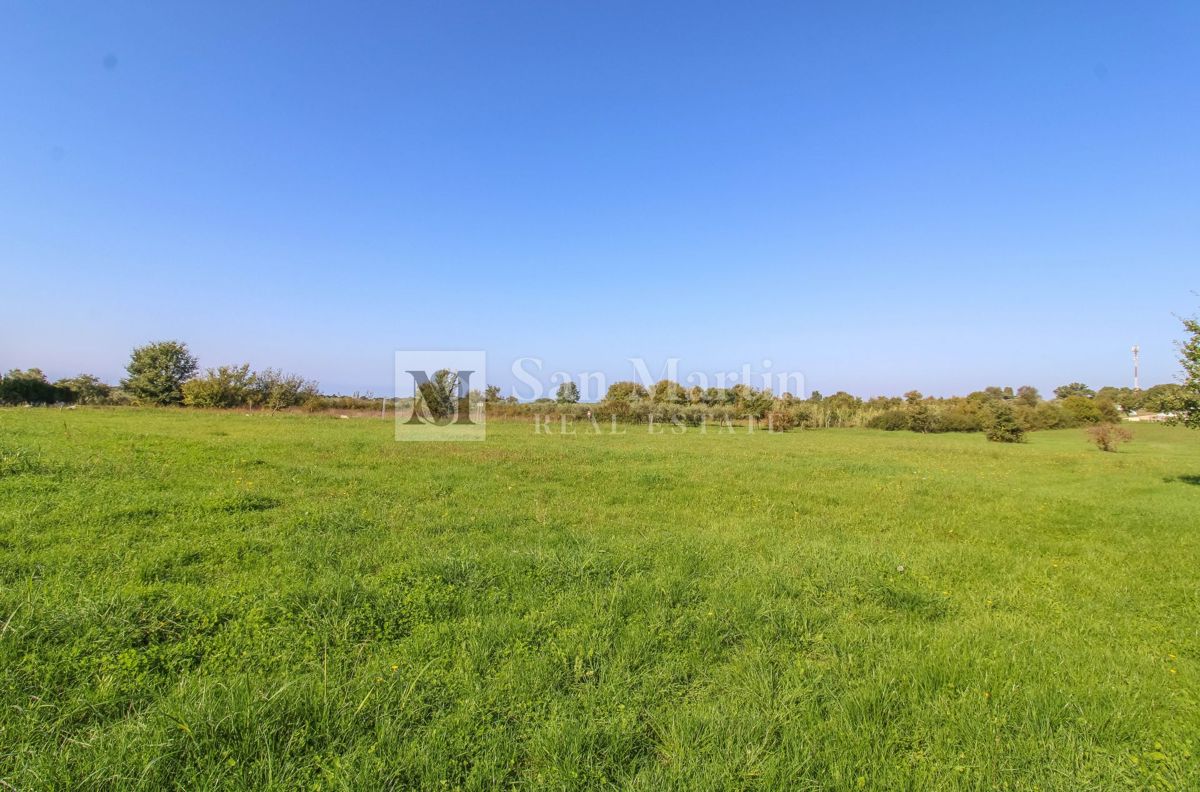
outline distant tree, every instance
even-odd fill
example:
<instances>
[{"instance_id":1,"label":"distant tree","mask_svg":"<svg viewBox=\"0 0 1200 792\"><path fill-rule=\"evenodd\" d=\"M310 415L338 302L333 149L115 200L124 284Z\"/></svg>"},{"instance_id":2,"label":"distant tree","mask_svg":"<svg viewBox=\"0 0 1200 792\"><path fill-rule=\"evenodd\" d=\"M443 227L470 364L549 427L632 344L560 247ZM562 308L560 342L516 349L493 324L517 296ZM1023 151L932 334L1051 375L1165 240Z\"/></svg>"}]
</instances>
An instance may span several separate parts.
<instances>
[{"instance_id":1,"label":"distant tree","mask_svg":"<svg viewBox=\"0 0 1200 792\"><path fill-rule=\"evenodd\" d=\"M631 402L647 398L648 394L647 389L638 383L630 381L619 381L612 384L607 390L605 397L605 401L614 402Z\"/></svg>"},{"instance_id":2,"label":"distant tree","mask_svg":"<svg viewBox=\"0 0 1200 792\"><path fill-rule=\"evenodd\" d=\"M1036 407L1041 399L1040 394L1037 388L1033 386L1025 385L1018 388L1016 394L1016 400L1020 403L1029 407Z\"/></svg>"},{"instance_id":3,"label":"distant tree","mask_svg":"<svg viewBox=\"0 0 1200 792\"><path fill-rule=\"evenodd\" d=\"M1104 417L1098 404L1090 398L1077 394L1060 397L1061 406L1064 410L1073 420L1075 424L1092 424L1099 423Z\"/></svg>"},{"instance_id":4,"label":"distant tree","mask_svg":"<svg viewBox=\"0 0 1200 792\"><path fill-rule=\"evenodd\" d=\"M47 404L70 400L69 393L49 383L43 372L36 367L24 371L17 369L11 370L0 379L0 403L13 404Z\"/></svg>"},{"instance_id":5,"label":"distant tree","mask_svg":"<svg viewBox=\"0 0 1200 792\"><path fill-rule=\"evenodd\" d=\"M703 403L707 405L733 405L736 401L736 394L729 389L713 387L710 387L704 390Z\"/></svg>"},{"instance_id":6,"label":"distant tree","mask_svg":"<svg viewBox=\"0 0 1200 792\"><path fill-rule=\"evenodd\" d=\"M112 392L112 388L91 374L80 374L75 377L61 379L54 385L59 389L71 395L70 401L80 404L90 405L106 403L110 399Z\"/></svg>"},{"instance_id":7,"label":"distant tree","mask_svg":"<svg viewBox=\"0 0 1200 792\"><path fill-rule=\"evenodd\" d=\"M904 398L907 403L911 405L919 402L924 398L920 391L916 390L912 390L904 394Z\"/></svg>"},{"instance_id":8,"label":"distant tree","mask_svg":"<svg viewBox=\"0 0 1200 792\"><path fill-rule=\"evenodd\" d=\"M499 386L489 385L485 387L484 396L484 401L489 403L498 402L501 400L501 391Z\"/></svg>"},{"instance_id":9,"label":"distant tree","mask_svg":"<svg viewBox=\"0 0 1200 792\"><path fill-rule=\"evenodd\" d=\"M457 413L459 378L457 374L447 369L442 369L437 371L424 383L419 386L418 393L420 403L424 405L432 417L439 420L449 418Z\"/></svg>"},{"instance_id":10,"label":"distant tree","mask_svg":"<svg viewBox=\"0 0 1200 792\"><path fill-rule=\"evenodd\" d=\"M1186 389L1183 385L1176 383L1165 383L1153 386L1139 393L1134 409L1152 412L1173 412L1178 410L1181 403L1186 397Z\"/></svg>"},{"instance_id":11,"label":"distant tree","mask_svg":"<svg viewBox=\"0 0 1200 792\"><path fill-rule=\"evenodd\" d=\"M1121 411L1113 401L1097 397L1093 401L1100 415L1101 422L1118 423L1122 417Z\"/></svg>"},{"instance_id":12,"label":"distant tree","mask_svg":"<svg viewBox=\"0 0 1200 792\"><path fill-rule=\"evenodd\" d=\"M1013 407L1006 400L996 400L990 407L985 429L987 440L995 442L1016 443L1024 441L1025 430L1018 421Z\"/></svg>"},{"instance_id":13,"label":"distant tree","mask_svg":"<svg viewBox=\"0 0 1200 792\"><path fill-rule=\"evenodd\" d=\"M650 392L651 400L657 403L674 404L684 403L686 400L686 395L682 387L677 383L667 379L663 379L655 383Z\"/></svg>"},{"instance_id":14,"label":"distant tree","mask_svg":"<svg viewBox=\"0 0 1200 792\"><path fill-rule=\"evenodd\" d=\"M190 379L182 384L183 401L185 405L209 408L231 408L243 406L251 401L251 392L255 385L255 376L251 372L248 363L240 366L222 366L215 369L208 369L204 375Z\"/></svg>"},{"instance_id":15,"label":"distant tree","mask_svg":"<svg viewBox=\"0 0 1200 792\"><path fill-rule=\"evenodd\" d=\"M687 399L690 404L700 404L704 402L705 398L705 391L698 384L690 388L687 392Z\"/></svg>"},{"instance_id":16,"label":"distant tree","mask_svg":"<svg viewBox=\"0 0 1200 792\"><path fill-rule=\"evenodd\" d=\"M1014 399L1013 389L1009 386L1002 387L998 386L989 386L984 389L984 393L991 399L1006 400Z\"/></svg>"},{"instance_id":17,"label":"distant tree","mask_svg":"<svg viewBox=\"0 0 1200 792\"><path fill-rule=\"evenodd\" d=\"M580 399L580 393L578 385L574 382L568 380L560 385L557 391L556 398L556 402L564 404L571 404L578 403Z\"/></svg>"},{"instance_id":18,"label":"distant tree","mask_svg":"<svg viewBox=\"0 0 1200 792\"><path fill-rule=\"evenodd\" d=\"M819 403L822 401L823 397L819 390L814 390L810 392L809 401L815 403Z\"/></svg>"},{"instance_id":19,"label":"distant tree","mask_svg":"<svg viewBox=\"0 0 1200 792\"><path fill-rule=\"evenodd\" d=\"M176 341L165 341L148 344L134 349L127 367L128 378L122 380L122 387L139 403L162 405L177 404L182 401L182 384L194 375L197 369L197 362L184 343Z\"/></svg>"},{"instance_id":20,"label":"distant tree","mask_svg":"<svg viewBox=\"0 0 1200 792\"><path fill-rule=\"evenodd\" d=\"M1182 320L1185 330L1191 335L1179 344L1180 362L1184 371L1184 378L1180 392L1173 398L1172 410L1177 416L1176 421L1192 428L1200 428L1200 316Z\"/></svg>"},{"instance_id":21,"label":"distant tree","mask_svg":"<svg viewBox=\"0 0 1200 792\"><path fill-rule=\"evenodd\" d=\"M1140 401L1139 395L1130 388L1124 387L1104 386L1096 390L1096 399L1108 401L1125 409L1134 409L1136 404Z\"/></svg>"},{"instance_id":22,"label":"distant tree","mask_svg":"<svg viewBox=\"0 0 1200 792\"><path fill-rule=\"evenodd\" d=\"M839 411L855 411L861 406L861 399L851 394L844 391L838 391L830 396L824 398L823 402L829 409Z\"/></svg>"},{"instance_id":23,"label":"distant tree","mask_svg":"<svg viewBox=\"0 0 1200 792\"><path fill-rule=\"evenodd\" d=\"M1073 382L1069 384L1057 387L1054 391L1056 398L1063 400L1075 396L1086 398L1091 398L1095 396L1095 392L1085 384L1077 382Z\"/></svg>"},{"instance_id":24,"label":"distant tree","mask_svg":"<svg viewBox=\"0 0 1200 792\"><path fill-rule=\"evenodd\" d=\"M774 404L775 398L773 393L768 389L759 390L746 386L744 390L740 391L738 406L747 415L757 418L763 418Z\"/></svg>"}]
</instances>

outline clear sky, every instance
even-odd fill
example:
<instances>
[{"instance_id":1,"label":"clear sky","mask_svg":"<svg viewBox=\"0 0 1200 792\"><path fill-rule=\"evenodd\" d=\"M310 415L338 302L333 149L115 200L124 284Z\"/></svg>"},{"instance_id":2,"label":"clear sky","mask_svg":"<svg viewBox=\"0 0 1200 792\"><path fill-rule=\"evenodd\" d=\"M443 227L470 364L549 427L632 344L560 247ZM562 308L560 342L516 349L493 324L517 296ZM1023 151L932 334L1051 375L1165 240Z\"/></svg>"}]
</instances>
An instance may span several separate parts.
<instances>
[{"instance_id":1,"label":"clear sky","mask_svg":"<svg viewBox=\"0 0 1200 792\"><path fill-rule=\"evenodd\" d=\"M508 361L534 355L552 369L632 375L627 357L682 358L682 369L727 370L768 358L824 392L958 394L988 385L1129 384L1131 344L1143 347L1143 384L1173 380L1180 315L1200 304L1200 10L1199 3L865 3L547 2L301 3L14 2L0 7L0 368L39 366L54 378L87 370L115 382L132 346L154 339L181 338L207 365L240 362L291 369L319 380L326 392L390 391L395 349L480 348L489 354L489 379L509 389Z\"/></svg>"}]
</instances>

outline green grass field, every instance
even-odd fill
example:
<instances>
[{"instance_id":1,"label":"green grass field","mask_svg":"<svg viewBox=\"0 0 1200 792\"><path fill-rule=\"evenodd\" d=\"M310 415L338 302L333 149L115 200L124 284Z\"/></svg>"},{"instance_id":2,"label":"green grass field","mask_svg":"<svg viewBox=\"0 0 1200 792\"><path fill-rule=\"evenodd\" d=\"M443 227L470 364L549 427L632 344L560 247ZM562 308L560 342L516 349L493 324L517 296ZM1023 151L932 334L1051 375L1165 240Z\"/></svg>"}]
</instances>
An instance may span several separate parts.
<instances>
[{"instance_id":1,"label":"green grass field","mask_svg":"<svg viewBox=\"0 0 1200 792\"><path fill-rule=\"evenodd\" d=\"M728 436L723 434L535 436L528 424L492 422L484 443L396 443L388 420L127 409L4 409L0 414L0 769L4 788L259 788L1016 789L1200 788L1200 433L1144 425L1118 454L1099 453L1078 430L1035 434L1023 445L988 444L983 437L842 430Z\"/></svg>"}]
</instances>

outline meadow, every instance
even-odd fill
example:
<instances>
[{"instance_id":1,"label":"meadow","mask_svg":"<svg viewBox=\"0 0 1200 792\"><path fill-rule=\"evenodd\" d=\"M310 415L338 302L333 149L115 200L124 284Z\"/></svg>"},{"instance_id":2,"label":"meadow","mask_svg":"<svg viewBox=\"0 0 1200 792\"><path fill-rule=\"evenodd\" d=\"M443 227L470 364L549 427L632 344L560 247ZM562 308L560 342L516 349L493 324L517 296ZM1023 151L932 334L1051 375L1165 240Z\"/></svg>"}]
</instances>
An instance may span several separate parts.
<instances>
[{"instance_id":1,"label":"meadow","mask_svg":"<svg viewBox=\"0 0 1200 792\"><path fill-rule=\"evenodd\" d=\"M709 434L537 435L529 423L492 421L483 443L397 443L390 420L282 414L122 408L0 409L0 785L16 789L180 788L431 789L1183 789L1200 785L1200 433L1144 424L1118 453L1100 453L1076 430L1033 433L1025 444L990 444L979 434L922 435L861 429Z\"/></svg>"}]
</instances>

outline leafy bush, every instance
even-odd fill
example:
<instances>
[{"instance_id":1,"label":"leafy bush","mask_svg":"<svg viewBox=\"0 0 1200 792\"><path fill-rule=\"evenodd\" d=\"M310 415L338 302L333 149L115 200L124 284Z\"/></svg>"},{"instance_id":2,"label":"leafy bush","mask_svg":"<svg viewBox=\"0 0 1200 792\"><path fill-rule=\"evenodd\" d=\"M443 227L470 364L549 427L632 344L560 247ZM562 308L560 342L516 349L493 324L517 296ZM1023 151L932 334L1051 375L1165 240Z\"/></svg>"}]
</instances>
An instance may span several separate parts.
<instances>
[{"instance_id":1,"label":"leafy bush","mask_svg":"<svg viewBox=\"0 0 1200 792\"><path fill-rule=\"evenodd\" d=\"M1090 439L1103 452L1115 452L1120 443L1132 442L1133 436L1129 430L1112 423L1102 423L1088 428L1086 432Z\"/></svg>"},{"instance_id":2,"label":"leafy bush","mask_svg":"<svg viewBox=\"0 0 1200 792\"><path fill-rule=\"evenodd\" d=\"M1072 416L1063 409L1061 405L1055 402L1041 402L1033 407L1019 403L1015 410L1019 423L1028 431L1064 428L1076 425Z\"/></svg>"},{"instance_id":3,"label":"leafy bush","mask_svg":"<svg viewBox=\"0 0 1200 792\"><path fill-rule=\"evenodd\" d=\"M909 417L907 411L900 409L889 409L869 419L866 424L868 428L885 430L890 431L899 431L909 429Z\"/></svg>"},{"instance_id":4,"label":"leafy bush","mask_svg":"<svg viewBox=\"0 0 1200 792\"><path fill-rule=\"evenodd\" d=\"M787 411L791 414L794 424L798 428L812 428L814 424L813 411L809 406L799 402L793 402L786 407Z\"/></svg>"},{"instance_id":5,"label":"leafy bush","mask_svg":"<svg viewBox=\"0 0 1200 792\"><path fill-rule=\"evenodd\" d=\"M947 432L977 432L983 430L985 421L979 412L970 412L964 409L949 408L942 411L939 417L936 431Z\"/></svg>"},{"instance_id":6,"label":"leafy bush","mask_svg":"<svg viewBox=\"0 0 1200 792\"><path fill-rule=\"evenodd\" d=\"M911 431L922 433L931 433L939 430L939 423L937 414L926 404L920 401L911 403L907 409L908 427Z\"/></svg>"},{"instance_id":7,"label":"leafy bush","mask_svg":"<svg viewBox=\"0 0 1200 792\"><path fill-rule=\"evenodd\" d=\"M987 439L992 442L1017 443L1024 441L1025 430L1017 420L1015 412L1007 402L997 401L991 407L986 432Z\"/></svg>"},{"instance_id":8,"label":"leafy bush","mask_svg":"<svg viewBox=\"0 0 1200 792\"><path fill-rule=\"evenodd\" d=\"M294 374L285 374L281 371L268 368L254 375L248 388L249 402L254 406L259 406L274 411L303 404L311 398L319 395L317 383Z\"/></svg>"},{"instance_id":9,"label":"leafy bush","mask_svg":"<svg viewBox=\"0 0 1200 792\"><path fill-rule=\"evenodd\" d=\"M1073 425L1092 424L1100 422L1102 416L1098 407L1091 399L1077 395L1072 395L1060 400L1064 411L1069 415Z\"/></svg>"},{"instance_id":10,"label":"leafy bush","mask_svg":"<svg viewBox=\"0 0 1200 792\"><path fill-rule=\"evenodd\" d=\"M92 405L112 403L113 395L113 389L93 375L81 374L73 378L63 378L54 385L67 396L66 400L79 404Z\"/></svg>"},{"instance_id":11,"label":"leafy bush","mask_svg":"<svg viewBox=\"0 0 1200 792\"><path fill-rule=\"evenodd\" d=\"M767 426L770 431L787 431L796 427L797 423L796 416L793 411L786 409L772 409L766 414L765 419Z\"/></svg>"},{"instance_id":12,"label":"leafy bush","mask_svg":"<svg viewBox=\"0 0 1200 792\"><path fill-rule=\"evenodd\" d=\"M1097 409L1100 414L1102 422L1109 423L1116 423L1120 421L1122 417L1121 413L1115 403L1107 399L1096 398L1095 402Z\"/></svg>"},{"instance_id":13,"label":"leafy bush","mask_svg":"<svg viewBox=\"0 0 1200 792\"><path fill-rule=\"evenodd\" d=\"M255 376L251 373L248 363L240 366L222 366L216 369L209 369L203 377L198 377L185 382L182 387L184 405L209 408L229 408L242 406L248 403Z\"/></svg>"}]
</instances>

